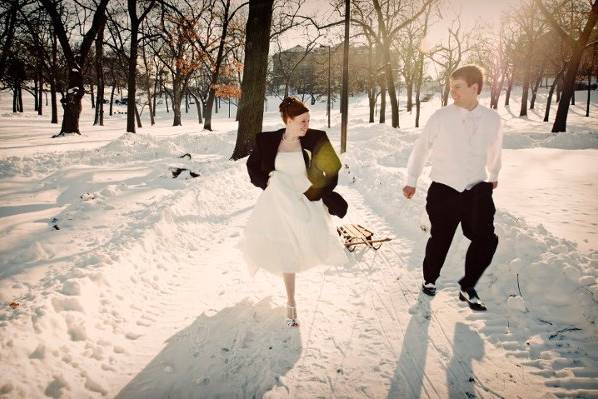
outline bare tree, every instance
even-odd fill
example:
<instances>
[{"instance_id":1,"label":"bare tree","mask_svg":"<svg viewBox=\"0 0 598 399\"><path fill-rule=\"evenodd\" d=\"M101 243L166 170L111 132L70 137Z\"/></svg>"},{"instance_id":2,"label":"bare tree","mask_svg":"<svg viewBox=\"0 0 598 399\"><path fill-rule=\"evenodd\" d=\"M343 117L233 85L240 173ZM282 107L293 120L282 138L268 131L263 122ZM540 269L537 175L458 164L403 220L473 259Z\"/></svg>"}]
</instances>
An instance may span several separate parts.
<instances>
[{"instance_id":1,"label":"bare tree","mask_svg":"<svg viewBox=\"0 0 598 399\"><path fill-rule=\"evenodd\" d=\"M3 28L0 34L0 40L3 40L0 56L0 80L2 80L8 63L9 55L13 46L14 38L17 22L17 16L18 12L22 6L18 0L12 0L5 3L6 8L3 13L4 21L1 25Z\"/></svg>"},{"instance_id":2,"label":"bare tree","mask_svg":"<svg viewBox=\"0 0 598 399\"><path fill-rule=\"evenodd\" d=\"M391 102L392 122L392 127L399 128L399 117L398 100L392 68L391 57L391 45L399 31L405 28L422 14L434 0L425 0L416 11L405 16L405 13L411 10L405 10L405 5L400 2L391 4L389 0L389 6L384 14L379 0L373 0L373 4L378 18L381 40L381 48L383 56L387 87Z\"/></svg>"},{"instance_id":3,"label":"bare tree","mask_svg":"<svg viewBox=\"0 0 598 399\"><path fill-rule=\"evenodd\" d=\"M594 41L590 46L593 47L586 52L586 59L582 69L584 69L585 74L587 77L587 92L586 111L585 116L589 118L590 110L591 97L592 83L592 74L598 74L598 41Z\"/></svg>"},{"instance_id":4,"label":"bare tree","mask_svg":"<svg viewBox=\"0 0 598 399\"><path fill-rule=\"evenodd\" d=\"M305 35L307 43L305 47L298 45L291 49L282 52L281 35L277 36L275 42L277 47L277 51L274 55L274 70L282 75L280 77L284 83L285 89L283 97L287 97L289 94L289 89L292 84L299 66L318 45L318 41L321 36L320 32L318 30L316 36L312 37L306 26L305 29Z\"/></svg>"},{"instance_id":5,"label":"bare tree","mask_svg":"<svg viewBox=\"0 0 598 399\"><path fill-rule=\"evenodd\" d=\"M420 46L417 52L418 53L416 65L415 86L416 91L415 98L416 111L415 122L415 127L419 127L419 123L421 108L421 89L424 77L424 57L426 49L425 49ZM423 29L421 37L423 41L427 35L430 13L431 15L432 6L430 5L427 10L425 15L425 19L422 28Z\"/></svg>"},{"instance_id":6,"label":"bare tree","mask_svg":"<svg viewBox=\"0 0 598 399\"><path fill-rule=\"evenodd\" d=\"M156 0L150 0L146 1L146 5L138 17L137 10L138 0L127 0L127 9L129 14L131 34L129 39L130 43L130 50L128 60L128 87L127 118L127 132L135 133L135 116L139 120L138 112L136 104L136 90L137 64L139 40L139 30L141 24L155 4Z\"/></svg>"},{"instance_id":7,"label":"bare tree","mask_svg":"<svg viewBox=\"0 0 598 399\"><path fill-rule=\"evenodd\" d=\"M401 73L404 79L407 99L406 106L407 112L411 112L413 105L413 91L415 83L419 74L418 63L420 53L418 49L420 43L423 38L422 31L424 28L420 20L415 20L405 26L398 38L394 43L394 47L401 60Z\"/></svg>"},{"instance_id":8,"label":"bare tree","mask_svg":"<svg viewBox=\"0 0 598 399\"><path fill-rule=\"evenodd\" d=\"M105 12L107 4L109 0L100 0L93 14L93 18L88 31L83 35L83 39L77 51L74 50L70 43L65 30L64 24L55 2L51 0L40 0L51 17L53 28L61 45L68 69L67 88L66 95L61 101L63 105L64 112L62 125L60 133L54 137L72 133L80 134L79 127L79 119L81 108L81 100L85 92L83 84L83 76L82 71L94 39L101 24L106 18Z\"/></svg>"},{"instance_id":9,"label":"bare tree","mask_svg":"<svg viewBox=\"0 0 598 399\"><path fill-rule=\"evenodd\" d=\"M545 111L544 122L548 122L549 120L552 98L555 88L557 85L559 81L561 81L565 71L566 65L567 64L563 63L560 69L556 74L553 79L547 98L547 102Z\"/></svg>"},{"instance_id":10,"label":"bare tree","mask_svg":"<svg viewBox=\"0 0 598 399\"><path fill-rule=\"evenodd\" d=\"M591 34L595 26L598 22L598 0L594 0L587 15L587 19L583 28L576 36L573 35L577 32L567 33L561 24L556 19L552 13L548 11L541 0L534 0L549 25L567 42L571 49L572 53L567 65L566 71L563 81L563 90L561 99L560 99L556 117L552 130L552 132L565 132L570 102L575 89L575 81L582 55L587 46Z\"/></svg>"},{"instance_id":11,"label":"bare tree","mask_svg":"<svg viewBox=\"0 0 598 399\"><path fill-rule=\"evenodd\" d=\"M249 0L249 12L246 29L245 58L241 88L241 97L239 105L239 123L236 143L232 159L239 159L247 155L253 147L256 135L261 131L263 116L263 103L265 95L265 83L267 68L271 26L274 0Z\"/></svg>"},{"instance_id":12,"label":"bare tree","mask_svg":"<svg viewBox=\"0 0 598 399\"><path fill-rule=\"evenodd\" d=\"M528 100L530 85L532 78L532 70L535 64L540 63L538 59L537 43L539 39L545 32L545 25L542 19L538 15L533 3L534 0L527 0L516 6L512 13L512 19L519 29L520 33L520 45L519 64L522 74L522 95L520 112L520 116L527 116Z\"/></svg>"},{"instance_id":13,"label":"bare tree","mask_svg":"<svg viewBox=\"0 0 598 399\"><path fill-rule=\"evenodd\" d=\"M103 54L105 22L105 19L98 28L98 32L95 43L95 61L97 84L97 98L96 103L97 105L93 124L103 126L104 108L104 77Z\"/></svg>"},{"instance_id":14,"label":"bare tree","mask_svg":"<svg viewBox=\"0 0 598 399\"><path fill-rule=\"evenodd\" d=\"M218 0L220 7L220 16L221 32L217 48L217 53L216 58L211 60L212 67L211 70L211 75L210 88L207 100L205 116L204 129L212 131L211 120L212 122L212 109L215 97L215 87L218 83L221 67L226 57L225 48L228 38L228 30L231 22L237 13L245 7L249 3L245 2L232 10L231 4L231 0ZM207 55L211 53L206 44L205 46L201 41L198 42Z\"/></svg>"},{"instance_id":15,"label":"bare tree","mask_svg":"<svg viewBox=\"0 0 598 399\"><path fill-rule=\"evenodd\" d=\"M142 88L145 92L147 99L148 110L150 118L150 124L155 126L155 116L156 114L155 109L156 105L155 100L160 71L156 65L155 57L148 57L147 44L141 46L142 59L143 63L143 79ZM141 26L140 34L147 38L148 32L145 21ZM152 71L156 70L156 74L152 76ZM153 77L153 86L152 83L152 79ZM153 93L152 90L152 85L153 87Z\"/></svg>"},{"instance_id":16,"label":"bare tree","mask_svg":"<svg viewBox=\"0 0 598 399\"><path fill-rule=\"evenodd\" d=\"M162 4L159 17L160 36L161 40L157 43L153 41L149 43L154 53L164 66L170 73L172 80L172 92L166 91L167 95L171 96L173 113L173 126L182 126L181 113L181 102L187 90L187 86L192 76L201 64L200 56L197 51L195 45L198 35L201 31L198 20L189 18L177 8L167 7Z\"/></svg>"},{"instance_id":17,"label":"bare tree","mask_svg":"<svg viewBox=\"0 0 598 399\"><path fill-rule=\"evenodd\" d=\"M480 42L478 47L481 52L479 57L486 69L486 75L489 82L490 90L490 108L497 109L499 101L505 82L508 78L512 62L509 51L510 39L508 32L507 22L502 18L498 37L492 37Z\"/></svg>"},{"instance_id":18,"label":"bare tree","mask_svg":"<svg viewBox=\"0 0 598 399\"><path fill-rule=\"evenodd\" d=\"M451 26L448 30L449 36L446 44L437 45L431 52L431 59L438 65L442 67L439 78L442 87L441 96L441 102L442 106L448 105L448 100L450 89L450 75L461 63L467 53L472 49L470 41L471 41L472 31L465 33L461 31L461 24L460 15L454 20L452 21Z\"/></svg>"},{"instance_id":19,"label":"bare tree","mask_svg":"<svg viewBox=\"0 0 598 399\"><path fill-rule=\"evenodd\" d=\"M377 102L377 98L381 96L380 123L385 123L385 114L386 84L384 78L384 66L380 47L381 39L379 29L376 29L373 21L377 19L374 8L370 2L366 1L353 1L353 19L360 22L355 24L359 29L357 35L365 38L367 42L368 52L368 86L369 122L374 124L375 113Z\"/></svg>"}]
</instances>

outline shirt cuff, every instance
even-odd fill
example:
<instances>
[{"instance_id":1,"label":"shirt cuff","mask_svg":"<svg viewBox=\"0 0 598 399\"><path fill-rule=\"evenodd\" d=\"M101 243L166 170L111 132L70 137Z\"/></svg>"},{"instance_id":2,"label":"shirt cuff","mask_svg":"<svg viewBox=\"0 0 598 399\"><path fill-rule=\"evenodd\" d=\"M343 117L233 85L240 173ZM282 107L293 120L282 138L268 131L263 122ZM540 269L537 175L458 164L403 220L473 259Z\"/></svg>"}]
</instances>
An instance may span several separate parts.
<instances>
[{"instance_id":1,"label":"shirt cuff","mask_svg":"<svg viewBox=\"0 0 598 399\"><path fill-rule=\"evenodd\" d=\"M498 173L488 173L488 181L490 182L494 182L498 181Z\"/></svg>"},{"instance_id":2,"label":"shirt cuff","mask_svg":"<svg viewBox=\"0 0 598 399\"><path fill-rule=\"evenodd\" d=\"M407 178L407 182L406 184L407 186L416 187L417 183L418 177L414 176L408 176Z\"/></svg>"}]
</instances>

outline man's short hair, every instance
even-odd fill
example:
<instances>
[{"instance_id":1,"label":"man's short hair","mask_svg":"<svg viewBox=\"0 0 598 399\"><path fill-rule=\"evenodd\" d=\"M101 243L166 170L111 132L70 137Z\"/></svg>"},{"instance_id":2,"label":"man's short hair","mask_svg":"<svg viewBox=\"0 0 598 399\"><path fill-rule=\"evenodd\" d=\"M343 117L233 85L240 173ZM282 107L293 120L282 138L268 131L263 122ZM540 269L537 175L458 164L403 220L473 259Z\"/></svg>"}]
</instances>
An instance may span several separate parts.
<instances>
[{"instance_id":1,"label":"man's short hair","mask_svg":"<svg viewBox=\"0 0 598 399\"><path fill-rule=\"evenodd\" d=\"M466 81L468 86L470 86L477 82L478 86L478 94L480 94L483 86L484 72L482 68L478 65L470 64L471 65L466 65L455 70L451 74L450 78L454 80L455 79L462 79Z\"/></svg>"}]
</instances>

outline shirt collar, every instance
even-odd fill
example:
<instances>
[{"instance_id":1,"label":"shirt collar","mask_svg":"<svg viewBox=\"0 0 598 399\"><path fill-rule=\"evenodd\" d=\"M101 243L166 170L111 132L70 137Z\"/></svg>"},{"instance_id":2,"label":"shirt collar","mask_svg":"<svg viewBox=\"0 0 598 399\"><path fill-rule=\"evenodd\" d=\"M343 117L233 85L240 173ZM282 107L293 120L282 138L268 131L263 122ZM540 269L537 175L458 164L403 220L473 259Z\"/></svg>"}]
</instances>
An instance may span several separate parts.
<instances>
[{"instance_id":1,"label":"shirt collar","mask_svg":"<svg viewBox=\"0 0 598 399\"><path fill-rule=\"evenodd\" d=\"M457 105L453 104L453 106L461 116L466 117L480 118L482 112L482 108L481 104L478 103L476 107L472 110L471 111Z\"/></svg>"}]
</instances>

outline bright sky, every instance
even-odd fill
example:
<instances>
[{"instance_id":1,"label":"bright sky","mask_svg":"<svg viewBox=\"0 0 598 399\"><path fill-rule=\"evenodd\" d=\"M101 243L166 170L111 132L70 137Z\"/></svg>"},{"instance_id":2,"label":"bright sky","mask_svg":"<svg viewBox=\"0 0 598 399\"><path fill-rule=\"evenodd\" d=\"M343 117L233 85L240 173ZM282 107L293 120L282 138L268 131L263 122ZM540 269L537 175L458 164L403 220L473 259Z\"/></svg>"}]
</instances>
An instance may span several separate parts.
<instances>
[{"instance_id":1,"label":"bright sky","mask_svg":"<svg viewBox=\"0 0 598 399\"><path fill-rule=\"evenodd\" d=\"M435 19L435 23L430 28L430 40L434 43L442 41L447 37L447 30L451 23L457 15L461 14L462 30L469 30L477 23L487 28L492 25L497 26L502 12L514 7L522 1L520 0L442 0L441 3L442 20ZM341 18L338 13L332 11L329 1L315 0L306 0L304 7L304 12L312 15L316 15L319 20L326 19L328 23L339 20ZM292 47L298 44L302 44L302 39L300 34L296 33L291 37L285 38L284 42L288 44L288 47Z\"/></svg>"}]
</instances>

